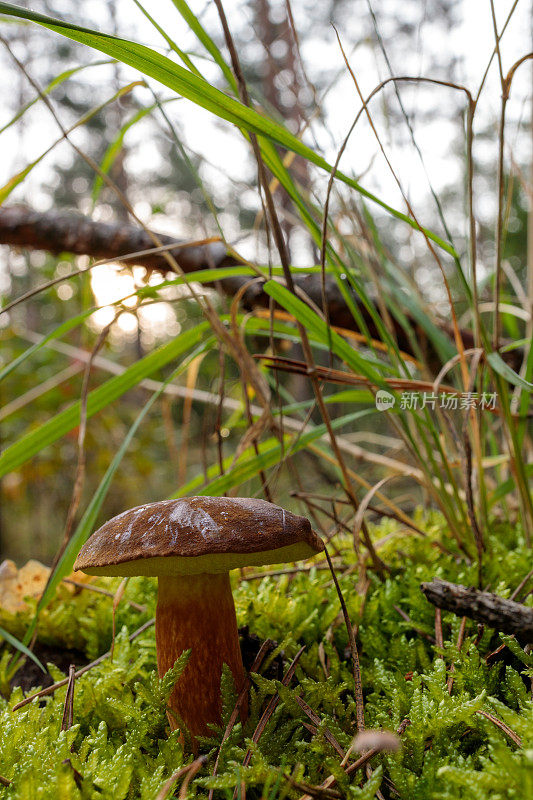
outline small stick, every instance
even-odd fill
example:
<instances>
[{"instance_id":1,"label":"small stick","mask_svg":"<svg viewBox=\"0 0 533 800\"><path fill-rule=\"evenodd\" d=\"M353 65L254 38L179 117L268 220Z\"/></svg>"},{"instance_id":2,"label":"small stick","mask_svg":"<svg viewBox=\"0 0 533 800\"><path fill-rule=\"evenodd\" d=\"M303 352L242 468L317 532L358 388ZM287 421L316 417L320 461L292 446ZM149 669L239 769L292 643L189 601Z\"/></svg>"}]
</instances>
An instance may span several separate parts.
<instances>
[{"instance_id":1,"label":"small stick","mask_svg":"<svg viewBox=\"0 0 533 800\"><path fill-rule=\"evenodd\" d=\"M115 597L114 593L102 587L68 578L64 578L62 582L72 585L81 590L87 590L102 594L109 597ZM147 609L145 605L139 604L133 601L127 600L126 602L134 609L142 613L146 611Z\"/></svg>"},{"instance_id":2,"label":"small stick","mask_svg":"<svg viewBox=\"0 0 533 800\"><path fill-rule=\"evenodd\" d=\"M436 579L434 581L421 584L421 590L429 601L438 607L451 611L458 616L466 616L499 631L509 634L518 634L533 642L533 609L510 600L504 599L491 593Z\"/></svg>"},{"instance_id":3,"label":"small stick","mask_svg":"<svg viewBox=\"0 0 533 800\"><path fill-rule=\"evenodd\" d=\"M252 741L257 742L262 734L268 722L279 702L280 698L277 692L269 702L258 723L252 737ZM288 686L294 674L298 662L306 647L302 646L296 655L283 677L282 682L283 686ZM248 766L251 756L251 750L248 750L243 761L243 766Z\"/></svg>"},{"instance_id":4,"label":"small stick","mask_svg":"<svg viewBox=\"0 0 533 800\"><path fill-rule=\"evenodd\" d=\"M12 781L0 775L0 785L7 787L11 785L12 783Z\"/></svg>"},{"instance_id":5,"label":"small stick","mask_svg":"<svg viewBox=\"0 0 533 800\"><path fill-rule=\"evenodd\" d=\"M477 710L476 713L484 717L492 722L506 734L518 747L522 747L522 741L520 737L508 726L502 721L493 715L489 713L482 710Z\"/></svg>"},{"instance_id":6,"label":"small stick","mask_svg":"<svg viewBox=\"0 0 533 800\"><path fill-rule=\"evenodd\" d=\"M458 637L457 646L458 651L460 651L462 647L464 640L466 625L466 617L462 616ZM449 695L453 694L452 693L454 680L453 673L455 670L455 666L452 662L450 669L450 675L448 679L447 686Z\"/></svg>"},{"instance_id":7,"label":"small stick","mask_svg":"<svg viewBox=\"0 0 533 800\"><path fill-rule=\"evenodd\" d=\"M394 519L409 528L423 537L427 537L427 533L413 523L407 515L392 511L386 511L370 503L367 509L383 517ZM331 503L338 503L341 505L346 505L351 506L350 502L341 498L333 498L318 494L292 491L291 496L297 497L303 499L309 497ZM319 506L314 506L328 516L332 517L326 510Z\"/></svg>"},{"instance_id":8,"label":"small stick","mask_svg":"<svg viewBox=\"0 0 533 800\"><path fill-rule=\"evenodd\" d=\"M510 596L509 600L515 600L519 596L521 592L524 587L533 576L533 568L524 578L516 588Z\"/></svg>"},{"instance_id":9,"label":"small stick","mask_svg":"<svg viewBox=\"0 0 533 800\"><path fill-rule=\"evenodd\" d=\"M295 695L295 699L297 703L307 716L313 722L315 726L319 726L321 723L320 717L316 713L301 697ZM340 756L343 759L345 755L345 751L331 732L327 727L323 727L323 733L326 740L330 743Z\"/></svg>"},{"instance_id":10,"label":"small stick","mask_svg":"<svg viewBox=\"0 0 533 800\"><path fill-rule=\"evenodd\" d=\"M223 745L228 738L234 726L251 684L250 679L250 673L257 672L268 652L274 648L274 642L268 639L263 642L257 655L250 669L231 715L219 746L214 766L210 776L215 777L217 773L218 765ZM208 800L212 800L214 789L209 790Z\"/></svg>"},{"instance_id":11,"label":"small stick","mask_svg":"<svg viewBox=\"0 0 533 800\"><path fill-rule=\"evenodd\" d=\"M297 781L287 774L283 774L283 778L294 788L307 793L312 798L329 798L333 799L342 798L344 795L337 790L327 788L318 786L313 786L304 782Z\"/></svg>"},{"instance_id":12,"label":"small stick","mask_svg":"<svg viewBox=\"0 0 533 800\"><path fill-rule=\"evenodd\" d=\"M189 783L192 779L205 763L207 760L207 756L199 756L196 760L174 772L166 782L165 782L156 796L155 800L165 800L174 784L180 777L185 776L184 780L180 789L179 800L184 800Z\"/></svg>"},{"instance_id":13,"label":"small stick","mask_svg":"<svg viewBox=\"0 0 533 800\"><path fill-rule=\"evenodd\" d=\"M61 763L66 766L69 767L72 772L76 786L80 789L83 781L83 777L79 771L75 769L75 768L72 764L71 760L67 758L62 761Z\"/></svg>"},{"instance_id":14,"label":"small stick","mask_svg":"<svg viewBox=\"0 0 533 800\"><path fill-rule=\"evenodd\" d=\"M269 577L275 577L285 575L290 575L308 572L314 569L321 571L329 571L329 566L320 563L318 564L314 564L307 566L287 568L262 572L249 573L243 572L241 579L243 581L254 580Z\"/></svg>"},{"instance_id":15,"label":"small stick","mask_svg":"<svg viewBox=\"0 0 533 800\"><path fill-rule=\"evenodd\" d=\"M341 607L348 635L352 658L353 665L354 691L356 707L356 714L357 732L363 731L365 727L364 712L364 704L360 664L357 646L354 632L342 592L329 555L327 548L323 547L329 565Z\"/></svg>"},{"instance_id":16,"label":"small stick","mask_svg":"<svg viewBox=\"0 0 533 800\"><path fill-rule=\"evenodd\" d=\"M277 692L270 700L257 725L252 737L252 741L256 743L262 734L270 718L278 705L280 698ZM306 646L302 646L296 655L286 672L281 682L284 686L288 686L294 674L298 662ZM243 762L244 767L248 766L251 759L252 753L251 749L247 749ZM237 796L237 787L235 787L233 796L234 800ZM241 797L242 795L242 783L241 781Z\"/></svg>"},{"instance_id":17,"label":"small stick","mask_svg":"<svg viewBox=\"0 0 533 800\"><path fill-rule=\"evenodd\" d=\"M438 648L443 649L444 645L442 626L442 621L441 610L438 606L435 609L435 646ZM441 655L438 657L443 658L443 656Z\"/></svg>"},{"instance_id":18,"label":"small stick","mask_svg":"<svg viewBox=\"0 0 533 800\"><path fill-rule=\"evenodd\" d=\"M362 755L354 762L344 769L347 775L351 775L364 766L376 755L382 751L381 748L373 748ZM337 781L336 776L331 775L323 781L318 788L325 789L330 789ZM405 718L395 732L400 736L401 736L411 721ZM313 800L309 793L300 797L299 800Z\"/></svg>"},{"instance_id":19,"label":"small stick","mask_svg":"<svg viewBox=\"0 0 533 800\"><path fill-rule=\"evenodd\" d=\"M487 664L490 664L507 646L507 644L503 643L490 653L485 656L485 660Z\"/></svg>"},{"instance_id":20,"label":"small stick","mask_svg":"<svg viewBox=\"0 0 533 800\"><path fill-rule=\"evenodd\" d=\"M416 626L413 621L406 612L397 605L393 605L393 607L402 618L407 622L412 625L413 629L421 636L425 638L433 644L437 644L435 638L420 628Z\"/></svg>"},{"instance_id":21,"label":"small stick","mask_svg":"<svg viewBox=\"0 0 533 800\"><path fill-rule=\"evenodd\" d=\"M113 661L116 633L116 613L125 591L129 579L126 576L121 582L114 595L112 607L112 642L110 650L110 660Z\"/></svg>"},{"instance_id":22,"label":"small stick","mask_svg":"<svg viewBox=\"0 0 533 800\"><path fill-rule=\"evenodd\" d=\"M64 708L61 726L62 731L68 730L73 724L73 705L74 697L75 675L75 665L70 663L69 670L67 690L65 698Z\"/></svg>"}]
</instances>

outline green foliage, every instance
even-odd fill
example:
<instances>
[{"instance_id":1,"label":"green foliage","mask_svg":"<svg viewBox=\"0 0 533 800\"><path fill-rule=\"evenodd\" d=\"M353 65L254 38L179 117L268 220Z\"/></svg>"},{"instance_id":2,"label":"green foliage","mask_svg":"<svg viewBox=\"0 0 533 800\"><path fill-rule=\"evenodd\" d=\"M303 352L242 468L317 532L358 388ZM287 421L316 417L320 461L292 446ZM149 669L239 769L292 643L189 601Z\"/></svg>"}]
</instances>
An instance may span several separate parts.
<instances>
[{"instance_id":1,"label":"green foliage","mask_svg":"<svg viewBox=\"0 0 533 800\"><path fill-rule=\"evenodd\" d=\"M173 446L173 423L179 422L179 410L166 408L165 430L156 424L154 434L136 432L137 454L128 453L130 469L152 479L143 481L143 497L137 498L137 483L133 492L137 501L187 492L221 494L248 483L243 493L253 493L266 479L270 484L285 465L288 454L295 454L296 468L319 451L346 483L346 471L338 462L339 449L321 438L323 433L334 431L346 462L355 456L365 472L363 479L375 484L373 466L380 465L396 474L415 477L416 504L423 495L444 514L453 534L473 555L472 514L484 534L490 508L511 518L511 511L518 501L523 522L531 537L533 529L533 506L528 485L532 466L526 464L527 417L533 378L533 351L529 349L524 314L510 313L510 306L522 304L521 293L502 283L499 305L503 336L513 338L495 351L495 318L486 316L483 306L496 275L477 276L477 286L471 286L476 264L467 262L468 242L458 239L457 249L445 223L446 239L428 229L423 235L434 256L445 258L441 265L431 267L442 300L449 294L449 307L435 305L417 289L417 269L427 270L427 255L412 253L404 265L396 253L409 228L420 229L413 211L406 215L363 189L352 177L332 168L317 143L321 136L294 135L283 117L262 102L245 105L237 97L237 82L224 52L185 1L174 0L174 4L200 49L184 52L137 0L136 4L182 62L183 66L141 43L42 15L7 3L0 3L0 11L9 17L35 22L49 31L51 40L70 40L107 54L166 87L172 95L159 99L153 91L149 106L143 100L129 97L130 85L117 90L126 93L132 105L126 118L119 112L99 161L101 174L95 179L93 200L97 201L102 175L125 159L124 138L128 131L160 112L169 128L172 155L187 165L187 190L191 197L200 194L212 213L223 240L234 240L234 234L223 230L222 215L216 214L220 200L211 197L195 155L188 152L166 111L167 104L183 97L212 114L226 127L234 126L247 142L255 134L263 163L282 188L291 211L290 227L323 254L324 265L306 266L306 272L324 271L346 303L352 317L347 326L358 330L364 339L357 344L340 329L334 330L303 298L276 280L280 275L275 251L269 254L268 266L242 262L242 267L231 267L234 275L277 278L264 283L265 292L303 325L318 364L325 349L329 351L329 365L348 373L347 382L369 381L366 395L344 394L342 410L331 408L331 426L322 411L322 429L316 422L308 385L305 407L297 403L301 398L288 378L258 363L253 375L238 354L255 353L257 338L278 340L281 353L300 340L301 331L291 322L283 325L251 315L239 320L239 335L231 327L222 307L217 309L235 346L231 347L219 327L211 338L205 322L197 324L200 308L176 293L170 303L188 307L175 310L181 332L153 352L144 355L140 321L137 358L118 374L94 387L88 394L87 419L91 421L85 442L87 452L100 457L109 436L100 434L101 427L115 428L113 415L136 406L132 393L149 379L158 379L173 358L185 358L189 350L203 341L206 355L198 381L211 397L196 395L194 412L183 427L187 476L181 468L164 469L167 445L172 460L176 463L179 448ZM5 449L0 458L0 471L10 492L27 495L34 468L47 479L67 472L75 456L68 442L80 420L80 401L65 406L64 392L79 396L79 376L65 388L58 360L52 360L49 367L58 377L58 386L44 392L51 413L41 420L41 398L34 405L29 423L21 413L27 403L10 405ZM479 416L469 415L462 405L447 420L435 398L425 405L402 406L396 393L396 406L377 415L372 392L414 388L418 394L433 385L426 378L440 374L458 392L465 392L468 361L456 358L459 332L444 331L442 323L452 312L459 320L466 316L474 342L484 350L472 389L477 397L493 394L498 407ZM274 412L291 416L283 437L269 440L270 426L258 425L257 440L242 452L238 444L246 414L244 406L227 415L222 401L219 414L209 417L208 408L213 402L213 381L219 378L221 348L225 357L224 394L231 404L242 401L241 386L231 382L237 371L245 385L256 384L260 375L270 382ZM79 335L86 346L95 322L89 304L90 286L87 272L83 292L79 292L61 327L49 333L42 347L62 345L62 336ZM324 173L335 171L335 186L351 193L356 206L354 234L346 234L334 220L340 210L343 219L345 201L333 190L328 219L324 219ZM18 393L22 368L34 370L41 345L33 345L24 353L17 353L0 371L7 378L17 369L6 390ZM155 287L150 285L136 290L138 304L124 306L134 313L170 296L159 293L173 281ZM466 451L471 451L478 486L473 486L472 508L468 508L469 491L464 492ZM406 456L399 461L384 458L386 447L382 425L397 439ZM309 173L302 186L283 150L302 157ZM363 437L358 457L346 433L356 423L359 433L378 432L380 437ZM518 223L515 211L519 198L516 191L508 198L512 225L501 219L504 239ZM73 274L56 272L50 261L51 277L67 280L74 299ZM504 255L525 253L525 241L522 236ZM92 465L87 471L87 484L94 482L101 465ZM33 371L28 382L29 391L48 386L46 379L35 385ZM45 90L52 90L72 76L65 72ZM476 231L477 220L470 219L458 227ZM102 515L116 511L102 496ZM201 237L209 233L209 226L192 226ZM151 203L152 211L166 205L160 196ZM60 454L58 469L52 468L52 450ZM120 360L131 360L126 348L120 348ZM259 417L257 404L251 411L251 423ZM509 364L503 357L504 351L515 356ZM86 112L75 124L83 125L88 119ZM175 192L184 183L168 182ZM213 85L213 73L219 74L220 85ZM222 169L231 173L230 165L223 160ZM239 259L238 253L228 250L229 257ZM220 280L227 271L215 269ZM99 123L109 129L104 114ZM285 265L296 276L297 267ZM221 439L228 438L226 454ZM22 180L23 172L8 184ZM131 503L116 503L120 510ZM120 311L121 299L112 304ZM465 163L465 174L470 174L470 165ZM208 269L203 271L202 280L207 280ZM189 439L199 446L188 448ZM15 327L20 307L12 320ZM38 303L34 294L28 304ZM115 486L122 479L113 475ZM142 436L151 449L143 447ZM421 363L414 365L411 354ZM356 241L366 241L364 249ZM277 354L269 340L271 353Z\"/></svg>"},{"instance_id":2,"label":"green foliage","mask_svg":"<svg viewBox=\"0 0 533 800\"><path fill-rule=\"evenodd\" d=\"M444 420L438 410L396 408L378 418L370 391L328 395L332 426L316 418L310 393L304 398L258 363L257 372L271 381L274 413L294 414L282 437L273 439L267 426L242 452L236 444L246 422L244 405L216 424L220 451L214 459L204 454L214 425L194 424L186 436L204 441L202 454L176 484L175 463L166 468L167 448L174 459L171 411L169 434L158 421L148 432L140 425L158 393L139 407L138 391L147 378L170 382L171 361L183 372L194 355L205 355L201 387L213 391L210 376L219 377L224 336L214 337L195 304L181 299L180 333L148 354L136 353L115 376L90 387L87 406L88 483L83 500L84 513L53 581L58 585L100 512L115 513L135 501L192 492L222 494L251 481L273 484L289 455L299 464L312 457L340 472L337 451L322 438L330 427L358 469L368 455L367 485L376 485L373 467L387 463L407 480L411 467L417 470L416 486L443 513L414 516L429 538L418 537L390 522L379 527L380 555L393 570L383 584L373 575L364 594L350 540L334 541L342 560L339 577L350 617L357 626L367 727L395 729L408 719L400 752L372 758L372 775L365 769L347 777L337 748L349 749L355 729L354 681L347 636L335 589L327 570L241 582L234 588L239 621L260 637L280 642L252 683L247 722L236 724L221 750L217 776L211 774L222 729L200 743L209 760L190 783L187 794L231 799L243 781L250 798L298 798L302 791L292 784L318 784L332 774L343 797L372 798L379 789L385 796L419 800L443 798L520 798L532 794L532 660L514 640L468 624L462 648L458 648L459 619L443 613L443 647L433 646L435 614L419 590L420 582L436 575L470 585L478 580L471 521L475 511L485 538L482 582L507 597L528 571L531 559L521 530L511 526L518 500L524 526L533 526L533 511L524 454L533 364L533 349L520 373L493 351L490 318L482 316L465 267L451 241L426 229L425 235L445 257L456 314L468 311L484 353L473 389L498 389L498 414ZM173 3L225 80L228 95L209 82L196 64L158 27L185 67L146 46L0 2L0 12L34 22L117 59L173 91L170 98L133 108L131 118L115 129L101 164L104 173L123 152L123 137L132 125L180 95L237 127L247 141L255 133L264 163L289 197L291 216L318 250L324 243L325 272L333 278L366 342L358 348L279 282L268 280L264 290L303 325L317 357L330 350L329 364L368 379L373 390L393 388L390 378L415 386L447 362L446 376L459 391L466 386L453 361L456 350L416 286L416 262L404 269L368 211L364 197L394 221L418 230L417 222L366 191L348 175L337 171L335 180L357 194L365 254L335 222L336 210L324 221L320 177L333 170L320 151L292 133L282 119L238 102L235 78L219 48L184 1ZM165 705L174 682L185 667L186 653L161 682L156 676L153 630L128 638L154 614L155 582L132 579L117 613L115 653L75 681L72 728L61 731L66 688L13 712L22 690L9 691L13 653L8 636L0 658L0 684L7 698L0 701L0 772L10 783L0 791L5 798L155 798L167 779L188 762L176 733L169 736ZM67 336L85 347L89 344L90 299L87 273L43 342L12 353L0 372L12 394L40 390L28 421L24 403L12 409L0 471L15 502L23 484L32 509L40 471L44 476L41 499L53 483L59 498L70 494L69 465L75 463L73 440L80 420L79 379L44 390L48 370L61 377L59 362L47 350ZM112 634L111 598L51 584L52 602L42 608L37 629L39 643L79 650L90 660L108 652ZM238 338L221 309L220 320L239 351L271 336L284 348L300 341L295 323L235 316ZM405 450L401 461L382 460L390 445L353 450L350 433L380 430L386 419ZM224 396L241 403L241 388L253 399L246 369L234 352L224 376ZM276 146L298 155L318 171L304 192ZM267 676L266 667L278 653L288 664L304 644L291 686ZM25 615L0 617L8 635L28 640L36 609L31 602ZM522 318L509 313L510 293L501 324L514 339L506 349L527 346ZM130 443L138 449L128 467L134 475L125 503L119 492L121 459ZM466 507L464 478L467 440L474 457L474 509ZM230 674L222 674L223 730L236 701ZM182 279L137 290L138 307L163 299L159 293ZM407 360L385 319L385 309L392 317L421 365ZM215 275L267 275L266 267L245 264ZM267 704L274 696L279 699L258 742L253 736ZM46 538L53 539L63 522L57 497ZM4 197L29 174L42 155L3 187ZM436 366L425 355L418 331L424 331L441 364ZM486 656L503 640L507 645L503 660L487 663ZM192 164L171 124L172 138L189 170ZM209 195L195 166L190 172L206 199ZM299 697L316 713L311 730ZM41 276L60 277L51 260ZM54 680L64 677L57 666L48 665ZM511 414L511 387L515 392L517 417ZM448 549L446 555L431 543L435 537ZM222 430L232 437L222 453ZM145 478L161 464L151 487ZM115 590L119 582L102 581L100 586ZM489 521L489 508L506 525ZM479 301L488 299L478 278ZM94 118L86 111L76 126ZM214 278L206 269L195 280ZM30 525L32 548L38 538ZM130 91L120 87L112 99ZM374 285L380 302L369 294Z\"/></svg>"},{"instance_id":3,"label":"green foliage","mask_svg":"<svg viewBox=\"0 0 533 800\"><path fill-rule=\"evenodd\" d=\"M14 692L8 704L3 701L5 722L1 735L2 764L5 772L8 765L12 788L3 790L6 797L90 797L97 796L124 798L134 796L151 799L174 763L180 763L184 757L175 735L167 736L165 730L165 706L169 691L169 680L158 681L154 677L153 648L140 644L130 645L124 628L117 638L113 660L93 669L90 680L80 679L76 684L74 710L76 724L67 731L60 731L61 711L66 689L58 689L53 700L40 707L35 703L14 714L8 708L22 696L19 689ZM175 669L176 674L184 667L181 662Z\"/></svg>"},{"instance_id":4,"label":"green foliage","mask_svg":"<svg viewBox=\"0 0 533 800\"><path fill-rule=\"evenodd\" d=\"M0 1L0 13L30 19L73 40L92 47L113 57L155 79L214 114L219 118L227 120L243 130L265 138L263 158L277 178L276 163L268 148L269 142L274 142L304 157L328 173L334 169L324 158L303 143L286 128L270 118L262 115L225 94L194 73L180 66L153 50L140 44L106 34L99 34L89 29L67 23L5 3ZM392 216L417 229L418 225L408 216L392 207L363 188L353 179L337 170L337 178L383 208ZM441 248L455 257L456 253L451 245L429 230L421 229L427 237L434 241Z\"/></svg>"},{"instance_id":5,"label":"green foliage","mask_svg":"<svg viewBox=\"0 0 533 800\"><path fill-rule=\"evenodd\" d=\"M152 374L203 340L207 327L207 323L203 323L139 360L121 375L112 378L89 394L87 400L87 419L120 396L145 377ZM80 402L77 402L58 414L38 429L19 439L17 443L6 449L0 457L0 476L20 465L28 456L37 452L44 446L53 442L80 423Z\"/></svg>"},{"instance_id":6,"label":"green foliage","mask_svg":"<svg viewBox=\"0 0 533 800\"><path fill-rule=\"evenodd\" d=\"M217 749L237 698L229 673L222 678L223 713L222 728L200 743L209 760L189 785L187 797L205 796L212 787L216 798L230 798L242 779L250 796L298 798L302 793L287 780L318 786L329 774L337 778L337 788L348 798L373 798L379 786L386 796L392 782L397 797L407 800L439 800L443 798L524 798L532 792L533 709L530 681L532 660L514 639L487 632L477 641L477 626L468 622L462 649L456 648L460 620L443 612L444 648L439 650L419 632L434 633L434 610L419 590L420 582L437 575L465 583L473 581L476 568L454 553L446 556L427 539L402 532L397 523L386 522L376 530L376 539L388 537L380 552L393 571L383 584L372 575L365 602L357 589L357 574L346 570L357 563L349 539L334 540L342 555L344 567L337 572L351 619L358 627L367 727L395 730L405 718L410 721L401 738L401 751L372 758L372 778L363 770L348 778L328 738L332 737L347 751L355 731L355 702L348 639L330 573L320 570L252 580L241 579L233 587L238 620L261 638L274 638L287 666L302 645L306 645L289 688L263 674L253 676L248 720L237 723L222 748L217 776L211 775ZM166 779L188 761L176 734L169 734L165 708L172 686L186 665L186 652L162 681L156 677L154 630L149 628L131 643L128 636L154 613L155 580L131 578L118 611L114 655L75 680L74 726L61 732L66 687L13 713L10 709L23 698L20 688L0 704L0 771L12 784L0 790L4 798L155 798ZM111 597L85 590L75 594L63 586L54 601L44 610L39 627L40 639L58 647L78 647L91 659L107 650L111 639ZM495 527L485 568L492 588L507 597L529 570L529 556L520 531ZM280 700L257 743L251 739L267 703L277 693ZM33 616L31 606L26 614L1 622L19 636ZM314 734L304 726L310 721L296 700L299 695L320 718ZM484 657L503 641L508 645L506 661L487 664ZM434 514L420 521L432 537L443 520ZM99 585L113 592L119 581L100 579ZM504 725L523 741L519 748L504 730ZM130 600L146 606L142 613L130 605ZM56 667L49 666L55 680L63 677ZM252 752L248 766L242 766L248 748ZM502 548L509 548L507 561L502 561ZM406 613L409 622L401 617L395 607ZM447 689L453 673L453 691Z\"/></svg>"},{"instance_id":7,"label":"green foliage","mask_svg":"<svg viewBox=\"0 0 533 800\"><path fill-rule=\"evenodd\" d=\"M112 637L112 616L110 612L112 601L111 597L94 592L89 589L78 590L67 584L61 583L56 591L53 602L43 609L39 617L38 634L39 641L47 645L76 650L86 655L89 660L93 659L110 648ZM155 614L155 602L154 598L155 584L152 579L136 577L129 580L122 600L117 609L116 618L116 629L120 631L123 626L131 627L131 631L148 621ZM31 598L26 599L27 611L23 613L13 614L0 607L0 624L18 638L22 638L37 609L37 601ZM120 582L118 579L100 578L97 585L111 593L115 592ZM137 604L145 610L138 611L130 606L131 601Z\"/></svg>"}]
</instances>

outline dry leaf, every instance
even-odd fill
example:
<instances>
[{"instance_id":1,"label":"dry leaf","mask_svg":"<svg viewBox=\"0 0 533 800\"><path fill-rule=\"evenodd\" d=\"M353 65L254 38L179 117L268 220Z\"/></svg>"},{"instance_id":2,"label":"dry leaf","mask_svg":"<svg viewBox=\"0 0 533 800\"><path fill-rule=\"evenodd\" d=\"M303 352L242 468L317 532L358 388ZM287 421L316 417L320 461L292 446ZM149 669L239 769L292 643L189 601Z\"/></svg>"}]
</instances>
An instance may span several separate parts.
<instances>
[{"instance_id":1,"label":"dry leaf","mask_svg":"<svg viewBox=\"0 0 533 800\"><path fill-rule=\"evenodd\" d=\"M0 608L12 614L26 611L28 608L25 597L39 598L44 590L50 573L49 568L37 561L32 559L27 562L19 571L12 560L5 560L0 566Z\"/></svg>"},{"instance_id":2,"label":"dry leaf","mask_svg":"<svg viewBox=\"0 0 533 800\"><path fill-rule=\"evenodd\" d=\"M39 599L44 591L50 574L50 568L37 561L32 559L19 569L12 560L6 559L0 565L0 609L10 614L15 614L28 611L28 605L24 600L29 597ZM76 573L71 576L79 583L88 583L94 580L92 576L81 576ZM80 589L75 586L64 583L61 585L72 595Z\"/></svg>"}]
</instances>

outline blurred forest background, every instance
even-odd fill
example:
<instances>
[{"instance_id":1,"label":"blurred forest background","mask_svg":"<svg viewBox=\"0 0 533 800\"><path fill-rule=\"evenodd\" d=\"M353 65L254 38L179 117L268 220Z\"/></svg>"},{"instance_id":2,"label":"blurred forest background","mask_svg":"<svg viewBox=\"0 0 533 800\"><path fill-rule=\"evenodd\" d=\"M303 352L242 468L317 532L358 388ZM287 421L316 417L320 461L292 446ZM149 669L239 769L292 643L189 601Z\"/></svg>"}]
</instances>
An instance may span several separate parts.
<instances>
[{"instance_id":1,"label":"blurred forest background","mask_svg":"<svg viewBox=\"0 0 533 800\"><path fill-rule=\"evenodd\" d=\"M259 264L278 263L266 235L254 161L248 144L230 127L150 79L115 97L139 75L133 70L37 26L5 20L0 44L2 79L0 184L4 185L59 137L52 110L66 129L87 117L71 134L53 147L9 196L8 204L22 203L39 212L75 210L97 222L129 223L132 217L113 191L100 180L80 150L108 174L149 229L182 239L199 240L221 235L245 257ZM301 0L234 0L225 7L251 94L257 104L296 133L304 130L332 163L361 105L337 39L337 30L364 97L391 75L428 75L441 81L479 87L494 47L490 4L451 0L331 0L318 4ZM147 282L154 286L166 276L136 267L105 265L58 283L0 316L1 358L4 366L63 322L95 305L102 306L88 321L26 360L0 383L1 442L10 444L80 397L88 355L99 344L89 377L90 389L202 320L198 306L179 285L165 290L164 302L140 302L134 297L110 306ZM246 403L255 401L251 389L244 399L239 372L233 360L216 348L195 357L155 403L128 448L100 514L102 520L139 503L165 498L234 452L246 426ZM460 254L468 251L464 96L443 86L390 83L372 102L372 117L407 198L425 225L445 236L447 227ZM0 541L2 556L22 561L30 556L49 562L63 537L78 461L78 429L73 430L1 479ZM516 79L506 113L504 273L501 298L505 336L517 340L531 335L531 287L528 300L527 193L531 156L531 68L527 64ZM423 242L410 228L371 207L382 253L377 253L368 218L355 194L335 184L329 210L348 246L374 264L385 254L388 265L399 270L429 316L450 322L443 284ZM143 6L136 0L100 0L82 5L62 0L34 0L31 9L140 41L167 53L170 38L222 88L222 82L171 1ZM476 199L480 300L490 308L498 190L497 158L500 93L497 59L493 60L476 119ZM154 386L145 382L93 416L87 426L82 507L86 504ZM0 284L4 305L46 282L90 266L89 257L6 248L0 247ZM268 497L303 513L310 511L290 493L306 490L332 496L339 488L336 466L308 448L268 473ZM383 415L364 417L342 433L353 448L350 467L372 485L382 478L387 461L402 463L405 445ZM367 118L363 115L343 154L341 167L398 209L405 206ZM500 46L508 66L531 48L531 5L497 2L499 30L514 11ZM303 268L320 263L320 252L286 195L277 192L278 206L293 265ZM271 376L271 388L293 404L293 416L305 423L308 409L297 407L313 394L302 376ZM291 172L317 205L324 202L328 179L297 156L291 164ZM423 487L404 476L389 493L406 510L431 501ZM196 17L223 51L225 42L213 2L192 2ZM232 300L211 287L197 286L225 314ZM239 485L238 494L263 494L261 475ZM471 325L469 305L459 298L455 310L462 326ZM265 350L265 331L249 339L251 352ZM287 339L280 353L301 359L301 349ZM47 105L35 94L51 86ZM332 406L337 417L347 412L341 401ZM158 31L147 16L152 12L163 30ZM171 373L168 366L155 376L159 381ZM320 414L311 408L311 419L320 423ZM438 364L426 371L434 379ZM217 400L223 385L225 402Z\"/></svg>"}]
</instances>

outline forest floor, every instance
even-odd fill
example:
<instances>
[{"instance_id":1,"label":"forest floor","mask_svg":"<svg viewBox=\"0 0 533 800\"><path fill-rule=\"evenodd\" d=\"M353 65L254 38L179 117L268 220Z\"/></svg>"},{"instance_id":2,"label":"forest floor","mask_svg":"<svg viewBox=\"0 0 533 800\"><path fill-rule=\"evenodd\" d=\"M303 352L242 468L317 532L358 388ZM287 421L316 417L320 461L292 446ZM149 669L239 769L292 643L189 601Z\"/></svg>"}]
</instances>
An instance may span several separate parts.
<instances>
[{"instance_id":1,"label":"forest floor","mask_svg":"<svg viewBox=\"0 0 533 800\"><path fill-rule=\"evenodd\" d=\"M15 708L40 687L65 679L71 662L78 671L109 651L113 634L112 595L118 586L117 579L97 579L96 584L110 595L63 586L40 618L35 654L48 664L49 676L27 661L14 677L8 673L13 651L5 646L0 662L5 697L0 699L0 798L139 798L157 800L176 795L224 798L246 795L250 798L401 798L417 800L444 798L521 798L533 796L533 659L516 639L446 612L438 613L420 591L421 582L438 577L468 586L477 583L477 564L456 547L439 515L418 513L417 523L427 536L417 535L391 520L373 528L373 538L390 572L384 582L372 571L362 576L350 537L336 537L329 546L348 613L356 631L363 690L365 727L396 732L400 746L396 752L377 752L366 759L354 750L346 756L355 736L357 711L354 670L348 635L336 588L323 562L289 574L233 573L234 595L245 663L249 666L264 639L277 642L252 680L248 721L235 724L221 748L222 735L237 701L230 678L222 676L223 727L201 743L200 752L207 758L196 762L169 730L164 707L175 675L159 681L156 676L153 619L156 594L154 579L131 578L117 610L114 654L49 694ZM530 571L530 555L518 526L493 525L483 568L484 588L508 598ZM20 638L30 621L36 604L30 601L26 611L13 616L0 608L0 625ZM294 676L287 683L282 677L296 657ZM533 604L526 585L518 599Z\"/></svg>"}]
</instances>

